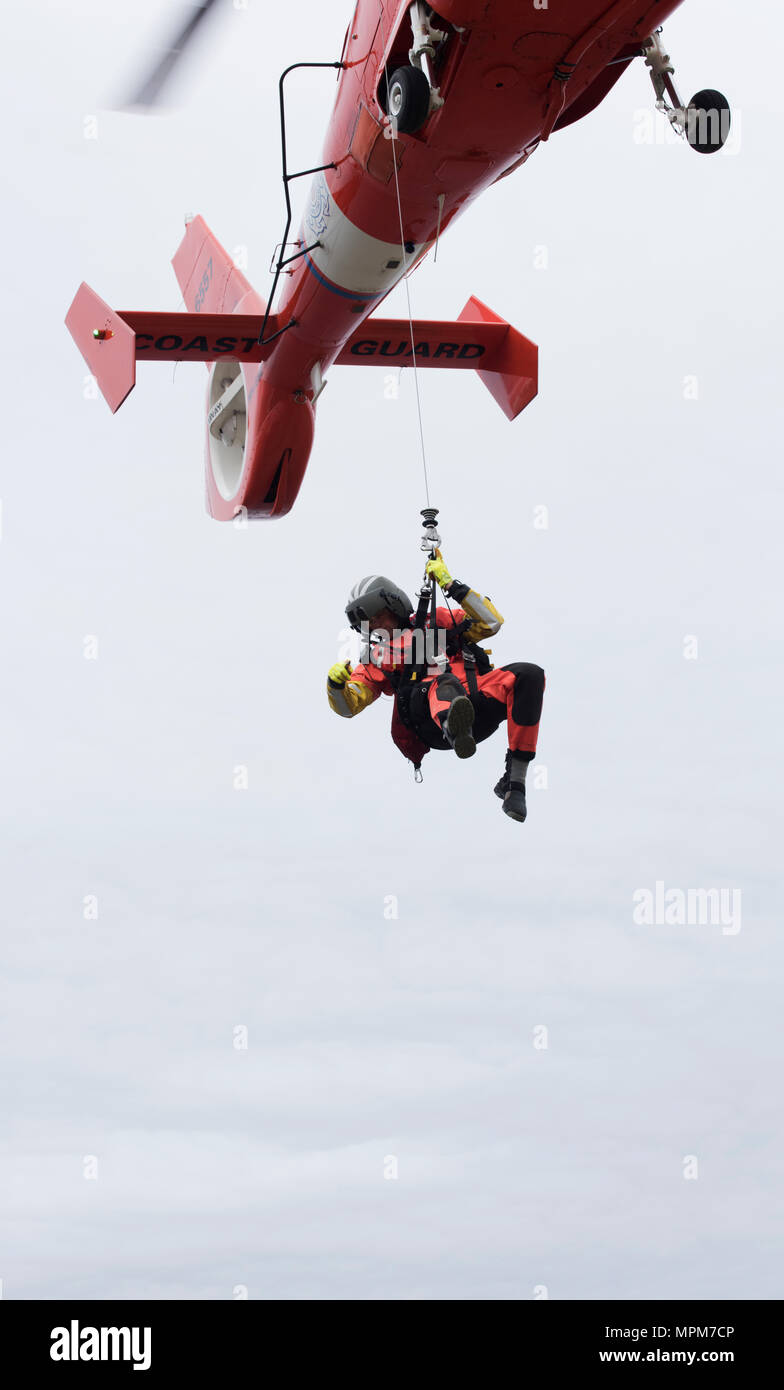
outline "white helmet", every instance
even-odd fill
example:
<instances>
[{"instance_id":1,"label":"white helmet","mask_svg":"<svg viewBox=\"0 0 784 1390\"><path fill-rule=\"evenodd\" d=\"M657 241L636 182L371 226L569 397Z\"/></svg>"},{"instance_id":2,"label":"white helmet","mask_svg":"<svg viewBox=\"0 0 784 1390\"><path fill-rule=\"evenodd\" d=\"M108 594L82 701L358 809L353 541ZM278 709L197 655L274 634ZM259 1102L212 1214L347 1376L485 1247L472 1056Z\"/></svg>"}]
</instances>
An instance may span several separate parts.
<instances>
[{"instance_id":1,"label":"white helmet","mask_svg":"<svg viewBox=\"0 0 784 1390\"><path fill-rule=\"evenodd\" d=\"M388 608L403 623L407 623L413 609L410 599L403 590L383 575L371 575L363 578L352 587L346 607L346 615L352 628L359 630L363 621L369 622L384 609Z\"/></svg>"}]
</instances>

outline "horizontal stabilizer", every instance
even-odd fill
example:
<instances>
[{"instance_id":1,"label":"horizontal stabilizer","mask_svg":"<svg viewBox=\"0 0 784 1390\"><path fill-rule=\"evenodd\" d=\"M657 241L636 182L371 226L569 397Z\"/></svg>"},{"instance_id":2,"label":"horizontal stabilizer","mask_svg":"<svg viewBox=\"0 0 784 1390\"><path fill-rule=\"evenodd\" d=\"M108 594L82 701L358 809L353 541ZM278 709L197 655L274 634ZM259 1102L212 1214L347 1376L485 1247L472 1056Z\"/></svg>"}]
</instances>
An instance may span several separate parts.
<instances>
[{"instance_id":1,"label":"horizontal stabilizer","mask_svg":"<svg viewBox=\"0 0 784 1390\"><path fill-rule=\"evenodd\" d=\"M538 347L472 296L456 321L393 320L370 317L354 333L336 359L338 365L410 366L415 359L418 368L475 369L509 419L515 418L536 395L538 387Z\"/></svg>"},{"instance_id":2,"label":"horizontal stabilizer","mask_svg":"<svg viewBox=\"0 0 784 1390\"><path fill-rule=\"evenodd\" d=\"M267 359L271 346L267 340L263 348L258 342L264 322L263 314L131 311L121 310L120 317L136 334L136 360L211 362L224 357L243 362L259 362ZM268 341L277 329L277 316L269 315L264 336Z\"/></svg>"},{"instance_id":3,"label":"horizontal stabilizer","mask_svg":"<svg viewBox=\"0 0 784 1390\"><path fill-rule=\"evenodd\" d=\"M79 288L65 321L111 410L115 412L135 386L135 361L200 361L208 364L220 359L250 363L261 362L269 355L279 324L276 314L268 317L263 348L259 343L264 315L206 311L192 312L113 311L85 282ZM538 388L538 347L472 296L457 321L368 319L354 332L335 360L337 365L410 366L415 359L417 367L475 370L510 420L516 417L535 396Z\"/></svg>"},{"instance_id":4,"label":"horizontal stabilizer","mask_svg":"<svg viewBox=\"0 0 784 1390\"><path fill-rule=\"evenodd\" d=\"M262 314L148 312L144 311L114 311L84 282L71 303L65 322L113 413L118 409L135 385L135 360L211 362L224 357L233 361L260 362L269 354L270 346L261 347L258 341L263 323ZM270 338L276 331L278 319L272 314L267 322L266 337Z\"/></svg>"}]
</instances>

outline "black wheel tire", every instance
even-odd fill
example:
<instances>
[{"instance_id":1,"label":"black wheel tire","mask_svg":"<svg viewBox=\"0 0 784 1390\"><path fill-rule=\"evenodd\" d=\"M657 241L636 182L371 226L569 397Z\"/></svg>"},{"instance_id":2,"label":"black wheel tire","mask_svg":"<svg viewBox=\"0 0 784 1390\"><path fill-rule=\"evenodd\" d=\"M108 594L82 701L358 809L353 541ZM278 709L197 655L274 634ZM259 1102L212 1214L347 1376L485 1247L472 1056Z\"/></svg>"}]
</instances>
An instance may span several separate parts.
<instances>
[{"instance_id":1,"label":"black wheel tire","mask_svg":"<svg viewBox=\"0 0 784 1390\"><path fill-rule=\"evenodd\" d=\"M731 119L730 106L724 94L712 89L703 89L694 95L687 109L687 118L686 132L688 142L692 148L701 153L714 153L723 147L729 134Z\"/></svg>"},{"instance_id":2,"label":"black wheel tire","mask_svg":"<svg viewBox=\"0 0 784 1390\"><path fill-rule=\"evenodd\" d=\"M419 69L412 66L403 66L394 71L388 81L384 95L384 105L389 117L396 117L398 130L404 133L412 133L420 129L428 117L430 108L430 86L424 73Z\"/></svg>"}]
</instances>

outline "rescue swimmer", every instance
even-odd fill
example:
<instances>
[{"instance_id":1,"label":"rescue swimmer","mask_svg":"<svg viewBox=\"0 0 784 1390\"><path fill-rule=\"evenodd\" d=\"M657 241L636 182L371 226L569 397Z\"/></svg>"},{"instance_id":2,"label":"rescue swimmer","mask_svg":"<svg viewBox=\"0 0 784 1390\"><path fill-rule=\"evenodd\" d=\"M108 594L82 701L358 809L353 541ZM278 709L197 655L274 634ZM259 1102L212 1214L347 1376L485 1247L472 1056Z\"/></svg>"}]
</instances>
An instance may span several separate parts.
<instances>
[{"instance_id":1,"label":"rescue swimmer","mask_svg":"<svg viewBox=\"0 0 784 1390\"><path fill-rule=\"evenodd\" d=\"M328 672L327 695L331 708L340 716L351 719L383 694L393 696L392 738L418 772L422 757L431 749L453 750L461 760L474 755L477 743L489 737L506 718L509 744L504 773L494 789L507 815L520 823L526 819L525 783L528 764L535 757L545 681L543 668L529 663L513 663L495 669L487 652L477 644L498 632L504 620L492 602L450 575L439 549L426 565L426 574L458 605L455 609L434 606L437 635L432 635L432 609L422 631L407 593L383 575L367 576L353 586L345 610L350 626L363 634L362 660L353 668L347 661L334 664Z\"/></svg>"}]
</instances>

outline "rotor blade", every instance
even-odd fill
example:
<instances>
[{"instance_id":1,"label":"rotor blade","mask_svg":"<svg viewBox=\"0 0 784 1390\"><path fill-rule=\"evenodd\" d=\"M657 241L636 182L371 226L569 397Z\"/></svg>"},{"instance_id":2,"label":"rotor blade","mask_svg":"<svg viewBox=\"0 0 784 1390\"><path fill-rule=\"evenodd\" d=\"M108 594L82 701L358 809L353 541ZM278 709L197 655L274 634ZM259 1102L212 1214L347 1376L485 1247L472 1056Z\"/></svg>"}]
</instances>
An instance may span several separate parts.
<instances>
[{"instance_id":1,"label":"rotor blade","mask_svg":"<svg viewBox=\"0 0 784 1390\"><path fill-rule=\"evenodd\" d=\"M204 0L194 10L192 14L164 51L161 57L145 81L123 105L129 107L151 107L157 104L162 90L179 60L182 56L199 27L214 4L216 0Z\"/></svg>"}]
</instances>

